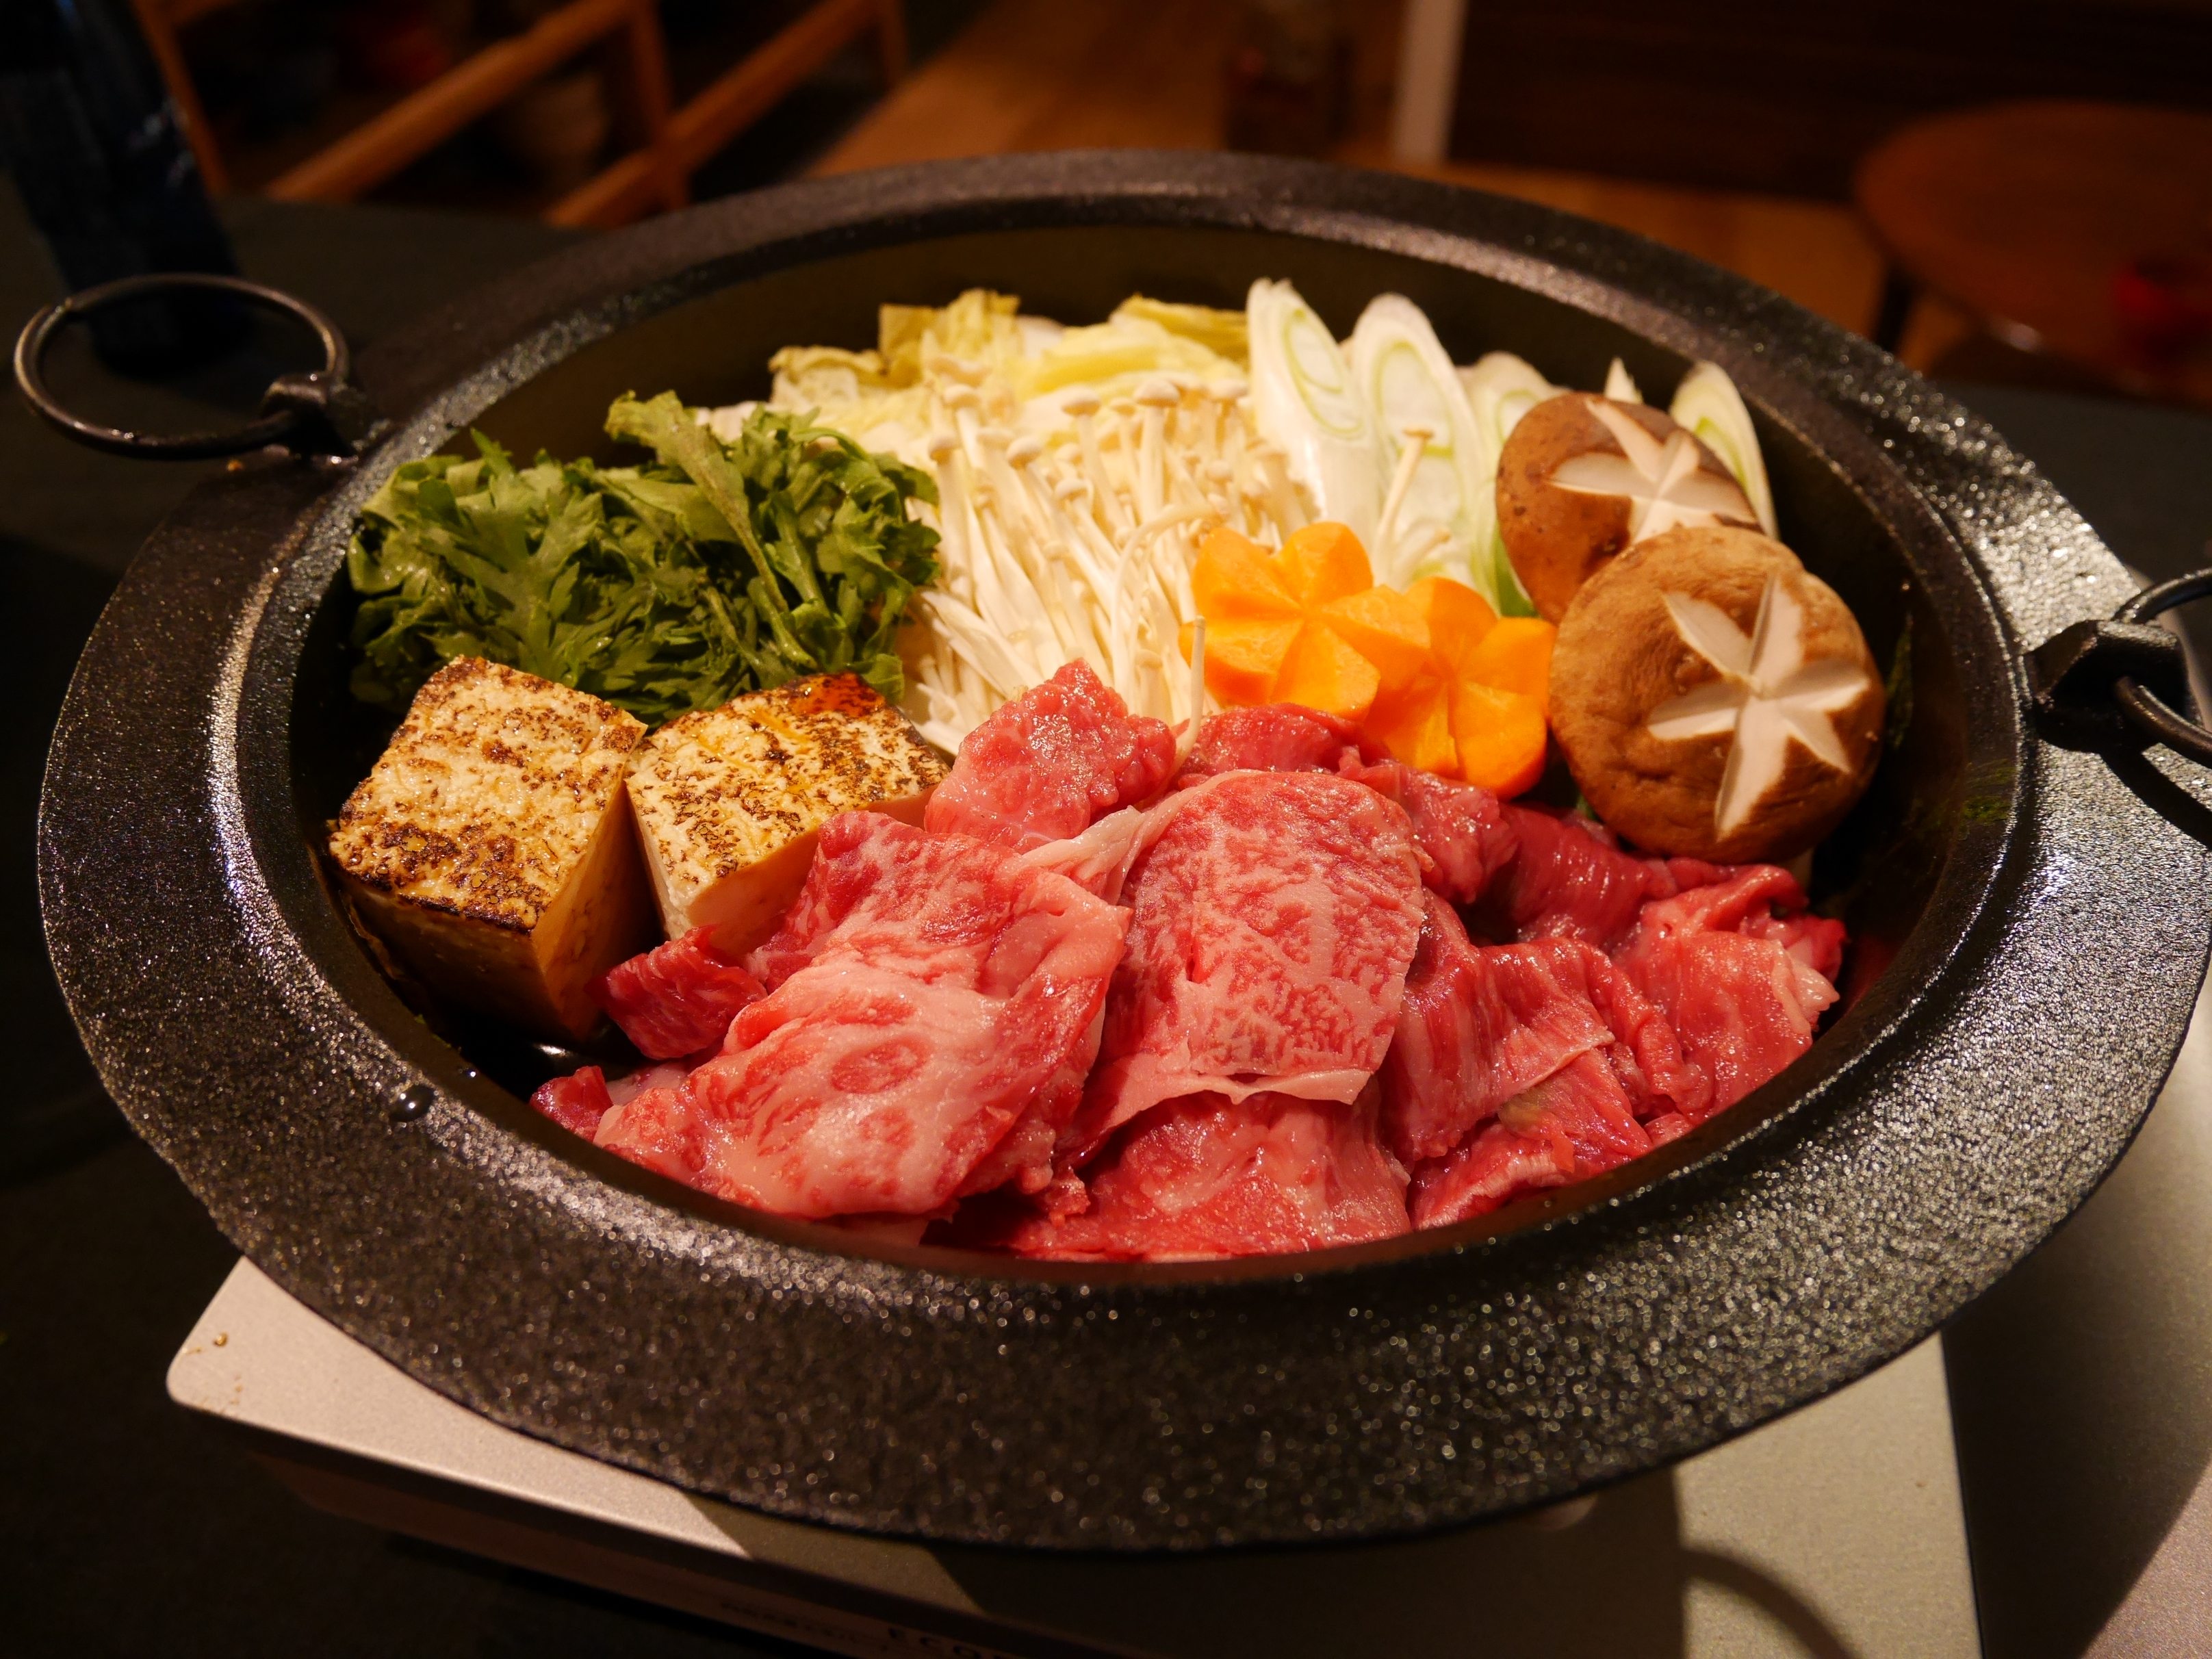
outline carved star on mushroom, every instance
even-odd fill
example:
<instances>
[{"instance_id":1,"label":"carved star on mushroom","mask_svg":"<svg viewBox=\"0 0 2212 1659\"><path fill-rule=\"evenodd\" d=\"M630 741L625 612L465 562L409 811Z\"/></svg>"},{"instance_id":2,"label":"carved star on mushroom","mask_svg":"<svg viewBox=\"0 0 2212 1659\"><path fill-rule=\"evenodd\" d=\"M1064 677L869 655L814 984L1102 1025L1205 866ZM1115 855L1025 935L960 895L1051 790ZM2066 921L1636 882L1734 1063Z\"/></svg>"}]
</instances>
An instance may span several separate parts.
<instances>
[{"instance_id":1,"label":"carved star on mushroom","mask_svg":"<svg viewBox=\"0 0 2212 1659\"><path fill-rule=\"evenodd\" d=\"M1686 593L1669 591L1662 596L1667 611L1685 643L1718 672L1720 677L1651 710L1645 723L1652 736L1669 741L1730 733L1732 741L1715 803L1716 834L1724 838L1741 825L1784 775L1793 742L1838 772L1850 770L1850 762L1835 729L1833 716L1855 704L1870 685L1870 678L1858 664L1839 657L1806 661L1803 646L1805 616L1797 601L1776 576L1767 576L1750 635L1721 607Z\"/></svg>"},{"instance_id":2,"label":"carved star on mushroom","mask_svg":"<svg viewBox=\"0 0 2212 1659\"><path fill-rule=\"evenodd\" d=\"M1735 481L1706 470L1696 439L1679 427L1661 441L1633 418L1604 400L1590 399L1588 407L1620 447L1621 454L1593 452L1574 456L1561 464L1551 476L1553 485L1578 493L1626 497L1630 507L1628 541L1631 545L1679 526L1707 526L1728 521L1747 524L1754 522L1749 503Z\"/></svg>"}]
</instances>

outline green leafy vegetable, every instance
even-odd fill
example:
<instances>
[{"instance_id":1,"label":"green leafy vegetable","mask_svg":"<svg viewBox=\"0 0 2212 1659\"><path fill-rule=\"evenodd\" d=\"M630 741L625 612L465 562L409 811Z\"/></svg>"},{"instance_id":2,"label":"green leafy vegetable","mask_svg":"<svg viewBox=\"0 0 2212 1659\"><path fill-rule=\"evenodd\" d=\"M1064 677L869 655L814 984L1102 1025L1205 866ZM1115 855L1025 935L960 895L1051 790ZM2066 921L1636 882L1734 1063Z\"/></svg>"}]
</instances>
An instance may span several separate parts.
<instances>
[{"instance_id":1,"label":"green leafy vegetable","mask_svg":"<svg viewBox=\"0 0 2212 1659\"><path fill-rule=\"evenodd\" d=\"M904 692L894 637L914 592L936 578L936 532L908 516L909 499L936 500L927 476L861 450L843 435L787 415L757 410L732 445L720 441L672 393L644 402L626 396L610 410L609 433L651 447L658 459L641 467L599 468L589 460L517 466L501 447L477 434L477 459L437 456L403 465L364 508L349 556L349 579L363 600L354 627L353 695L370 704L399 710L435 669L459 654L481 655L599 696L653 724L808 673L852 670L894 701Z\"/></svg>"}]
</instances>

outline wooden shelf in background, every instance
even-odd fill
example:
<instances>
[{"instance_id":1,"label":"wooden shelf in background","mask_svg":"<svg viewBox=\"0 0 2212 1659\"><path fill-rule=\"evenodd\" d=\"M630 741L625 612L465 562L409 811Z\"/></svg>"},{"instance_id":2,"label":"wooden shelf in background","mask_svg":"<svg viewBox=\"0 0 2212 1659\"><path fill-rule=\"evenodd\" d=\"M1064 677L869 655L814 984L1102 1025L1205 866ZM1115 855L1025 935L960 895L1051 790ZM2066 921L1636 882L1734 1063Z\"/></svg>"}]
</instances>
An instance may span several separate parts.
<instances>
[{"instance_id":1,"label":"wooden shelf in background","mask_svg":"<svg viewBox=\"0 0 2212 1659\"><path fill-rule=\"evenodd\" d=\"M389 179L588 48L604 45L615 60L610 88L631 147L599 175L556 201L544 216L556 224L610 227L687 200L689 174L858 36L872 32L885 85L896 84L905 71L906 39L902 0L821 0L683 106L674 108L656 0L569 0L521 33L486 44L427 84L400 97L279 174L264 187L270 196L297 201L349 201ZM197 94L177 33L182 26L237 0L132 0L141 24L179 108L210 190L228 189L232 179Z\"/></svg>"},{"instance_id":2,"label":"wooden shelf in background","mask_svg":"<svg viewBox=\"0 0 2212 1659\"><path fill-rule=\"evenodd\" d=\"M669 167L686 176L841 51L855 35L873 29L878 38L879 67L887 86L896 84L906 72L903 16L897 0L823 0L672 113L657 149L626 156L555 204L545 216L552 223L580 227L605 227L626 222L651 204L658 167Z\"/></svg>"},{"instance_id":3,"label":"wooden shelf in background","mask_svg":"<svg viewBox=\"0 0 2212 1659\"><path fill-rule=\"evenodd\" d=\"M572 0L517 35L496 40L463 59L452 69L271 182L266 193L285 200L343 201L352 199L417 160L586 48L631 23L643 0Z\"/></svg>"}]
</instances>

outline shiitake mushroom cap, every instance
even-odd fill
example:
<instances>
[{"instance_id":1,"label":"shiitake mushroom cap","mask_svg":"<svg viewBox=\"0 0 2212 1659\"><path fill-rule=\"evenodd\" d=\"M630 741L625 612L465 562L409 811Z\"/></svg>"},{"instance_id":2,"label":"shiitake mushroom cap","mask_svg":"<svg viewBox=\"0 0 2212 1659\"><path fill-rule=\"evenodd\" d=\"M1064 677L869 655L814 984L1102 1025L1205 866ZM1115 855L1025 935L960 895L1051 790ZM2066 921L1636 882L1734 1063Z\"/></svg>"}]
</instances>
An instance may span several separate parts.
<instances>
[{"instance_id":1,"label":"shiitake mushroom cap","mask_svg":"<svg viewBox=\"0 0 2212 1659\"><path fill-rule=\"evenodd\" d=\"M1630 545L1638 534L1635 506L1630 496L1565 487L1555 481L1561 467L1582 456L1628 457L1606 416L1635 423L1661 447L1679 433L1698 458L1690 488L1717 521L1757 529L1756 514L1724 465L1710 447L1660 410L1579 392L1565 392L1536 404L1517 422L1501 451L1496 489L1500 535L1517 575L1540 616L1557 623L1586 579Z\"/></svg>"},{"instance_id":2,"label":"shiitake mushroom cap","mask_svg":"<svg viewBox=\"0 0 2212 1659\"><path fill-rule=\"evenodd\" d=\"M1637 544L1590 576L1562 617L1550 672L1553 733L1585 798L1603 822L1647 851L1727 862L1789 859L1826 836L1863 793L1878 762L1886 698L1874 661L1850 608L1779 542L1730 526L1684 526ZM1755 721L1743 765L1781 743L1780 768L1739 821L1723 827L1716 811L1740 735L1735 728L1683 736L1653 731L1655 712L1678 730L1721 720L1732 691L1749 700L1781 684L1801 687L1786 705L1768 696L1769 714ZM1770 681L1726 673L1684 635L1685 616L1709 643L1728 644L1726 622L1752 650L1770 586L1777 591L1775 617L1796 616L1805 677ZM1808 724L1826 720L1837 767L1776 723L1785 707ZM1680 701L1709 687L1696 704Z\"/></svg>"}]
</instances>

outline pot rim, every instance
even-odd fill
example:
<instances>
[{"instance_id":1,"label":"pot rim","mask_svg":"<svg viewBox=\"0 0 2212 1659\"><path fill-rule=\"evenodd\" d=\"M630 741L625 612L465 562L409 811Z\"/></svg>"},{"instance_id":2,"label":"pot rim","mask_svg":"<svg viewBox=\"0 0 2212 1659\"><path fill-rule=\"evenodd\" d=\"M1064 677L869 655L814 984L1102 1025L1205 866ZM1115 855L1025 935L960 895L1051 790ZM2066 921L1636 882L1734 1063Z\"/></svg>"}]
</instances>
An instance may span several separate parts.
<instances>
[{"instance_id":1,"label":"pot rim","mask_svg":"<svg viewBox=\"0 0 2212 1659\"><path fill-rule=\"evenodd\" d=\"M775 1476L718 1468L688 1443L641 1450L620 1423L579 1411L579 1390L526 1376L519 1404L513 1382L487 1389L498 1344L422 1336L408 1309L428 1291L433 1306L465 1288L347 1240L342 1262L317 1259L326 1244L296 1188L319 1191L283 1158L264 1161L264 1187L180 1118L178 1075L258 1085L207 1050L204 1033L118 1043L115 1004L133 999L101 958L116 934L112 907L88 901L97 864L86 794L128 793L128 757L97 703L144 663L129 663L118 614L174 598L189 542L212 529L230 539L239 581L190 641L198 751L215 783L185 846L149 849L216 874L232 946L243 945L258 1000L280 1010L290 1036L342 1063L305 1092L350 1115L370 1173L412 1192L426 1164L464 1170L464 1209L527 1195L547 1206L535 1222L568 1261L603 1261L641 1247L682 1267L648 1300L684 1315L678 1280L784 1292L810 1309L884 1320L888 1307L959 1326L954 1306L1018 1310L1013 1317L1083 1325L1080 1304L1205 1309L1207 1320L1249 1321L1256 1297L1380 1304L1547 1277L1550 1267L1584 1261L1583 1273L1632 1278L1667 1257L1685 1221L1723 1225L1747 1184L1831 1203L1851 1200L1851 1170L1822 1164L1822 1149L1910 1081L1910 1061L1954 1060L1990 1013L1984 983L2031 924L2039 885L2075 850L2052 844L2053 828L2118 809L2129 792L2027 731L2016 641L2055 612L2061 622L2109 608L2118 564L1993 433L1865 343L1778 297L1620 232L1524 205L1402 179L1221 155L1129 153L992 158L781 188L692 211L583 246L428 320L362 362L362 375L389 402L418 404L357 469L310 479L275 466L204 494L211 520L172 521L111 610L77 678L49 772L40 871L57 967L101 1073L138 1125L258 1264L312 1305L414 1374L514 1427L740 1501L816 1519L955 1538L1006 1538L1003 1522L944 1519L946 1491L878 1507L835 1485L795 1497ZM1994 809L1958 826L1936 888L1898 958L1797 1067L1673 1146L1565 1195L1404 1240L1203 1265L1034 1263L930 1247L897 1247L708 1199L558 1132L422 1030L373 970L325 889L290 793L295 674L314 612L340 563L353 508L400 461L438 449L499 397L621 328L748 276L829 256L968 232L1124 223L1279 233L1384 250L1533 289L1691 356L1712 356L1735 376L1747 402L1802 437L1872 503L1960 655L1971 766ZM1844 1382L1907 1346L1894 1315L1828 1329L1819 1355L1758 1357L1792 1379L1700 1408L1683 1380L1653 1381L1651 1421L1584 1437L1559 1474L1540 1454L1470 1485L1449 1451L1415 1462L1423 1493L1409 1519L1353 1505L1316 1534L1308 1515L1217 1496L1214 1521L1140 1513L1025 1517L1026 1542L1183 1547L1374 1534L1543 1502L1709 1444ZM2164 1042L2104 1077L2094 1132L2068 1149L2064 1178L1996 1232L1972 1271L1937 1273L1904 1322L1912 1340L1991 1280L2078 1203L2124 1146L2181 1038L2196 981L2179 999L2139 998ZM2054 522L2066 567L2039 571L2008 555L1999 517ZM402 1091L427 1083L438 1093L428 1115L380 1138L369 1125ZM1908 1172L1876 1160L1860 1174L1887 1177L1859 1200L1915 1209ZM2146 902L2144 860L2107 866L2117 911ZM1514 1327L1516 1293L1464 1303L1470 1328ZM1358 1340L1359 1309L1332 1324L1339 1353L1376 1358ZM550 1274L510 1277L507 1287L537 1305L555 1288ZM888 1455L849 1413L837 1431L879 1462ZM2201 962L2207 914L2202 898L2180 919ZM259 547L236 526L259 513L282 531ZM1785 1235L1767 1234L1768 1267L1795 1255ZM2166 827L2161 854L2201 856ZM1648 1323L1665 1304L1630 1297Z\"/></svg>"}]
</instances>

